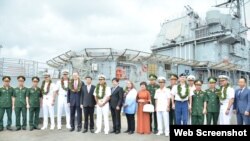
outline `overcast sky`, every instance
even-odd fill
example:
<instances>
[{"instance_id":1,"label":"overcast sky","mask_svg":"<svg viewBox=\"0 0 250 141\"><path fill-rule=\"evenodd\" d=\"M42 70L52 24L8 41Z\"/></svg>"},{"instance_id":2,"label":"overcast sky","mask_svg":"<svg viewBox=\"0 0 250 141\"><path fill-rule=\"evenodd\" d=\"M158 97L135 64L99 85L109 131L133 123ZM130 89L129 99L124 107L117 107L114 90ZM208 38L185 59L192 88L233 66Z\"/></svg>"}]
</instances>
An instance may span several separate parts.
<instances>
[{"instance_id":1,"label":"overcast sky","mask_svg":"<svg viewBox=\"0 0 250 141\"><path fill-rule=\"evenodd\" d=\"M172 19L177 17L184 12L184 5L189 5L202 16L205 16L205 12L210 9L212 5L216 4L216 0L178 0L178 3L172 0L87 0L0 0L0 43L3 47L0 58L4 57L32 59L46 62L45 61L69 50L80 50L87 48L95 47L100 48L104 47L120 49L130 48L131 49L137 49L145 51L150 51L150 47L153 43L160 29L160 24L166 19ZM250 3L246 7L249 14L250 12ZM250 13L248 16L248 24L250 27ZM218 3L224 0L217 0Z\"/></svg>"}]
</instances>

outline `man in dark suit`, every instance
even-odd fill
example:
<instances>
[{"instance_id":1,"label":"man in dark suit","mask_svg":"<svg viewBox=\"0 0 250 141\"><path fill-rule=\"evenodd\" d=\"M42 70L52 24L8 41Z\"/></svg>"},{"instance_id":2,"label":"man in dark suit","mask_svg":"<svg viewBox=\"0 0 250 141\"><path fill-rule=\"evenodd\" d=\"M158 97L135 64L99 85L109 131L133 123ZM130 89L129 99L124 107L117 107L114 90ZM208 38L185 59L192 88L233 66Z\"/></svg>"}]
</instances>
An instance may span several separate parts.
<instances>
[{"instance_id":1,"label":"man in dark suit","mask_svg":"<svg viewBox=\"0 0 250 141\"><path fill-rule=\"evenodd\" d=\"M234 113L237 114L237 124L239 125L243 125L243 122L246 125L250 125L250 113L249 115L250 109L250 91L247 87L246 82L247 82L246 78L243 77L239 79L238 84L240 88L237 91L236 89L234 103L233 110L234 108Z\"/></svg>"},{"instance_id":2,"label":"man in dark suit","mask_svg":"<svg viewBox=\"0 0 250 141\"><path fill-rule=\"evenodd\" d=\"M79 75L77 72L74 72L73 75L73 79L70 81L69 88L67 96L67 103L69 104L70 108L70 120L71 128L70 130L71 132L75 130L75 114L77 111L77 132L80 132L82 127L82 111L80 105L80 100L82 92L82 88L84 85L84 83L80 80Z\"/></svg>"},{"instance_id":3,"label":"man in dark suit","mask_svg":"<svg viewBox=\"0 0 250 141\"><path fill-rule=\"evenodd\" d=\"M111 112L113 124L113 131L110 133L114 133L118 134L120 133L121 125L121 116L120 118L122 104L123 98L123 88L121 87L119 87L119 79L115 78L112 79L113 86L111 90L111 94L110 103Z\"/></svg>"},{"instance_id":4,"label":"man in dark suit","mask_svg":"<svg viewBox=\"0 0 250 141\"><path fill-rule=\"evenodd\" d=\"M88 120L90 117L90 129L91 133L94 133L94 110L96 103L94 95L95 86L90 84L93 82L92 81L92 77L88 76L86 78L85 76L86 84L87 85L83 86L82 90L81 105L82 110L83 108L84 114L84 128L83 133L86 133L88 130L88 126L89 120Z\"/></svg>"}]
</instances>

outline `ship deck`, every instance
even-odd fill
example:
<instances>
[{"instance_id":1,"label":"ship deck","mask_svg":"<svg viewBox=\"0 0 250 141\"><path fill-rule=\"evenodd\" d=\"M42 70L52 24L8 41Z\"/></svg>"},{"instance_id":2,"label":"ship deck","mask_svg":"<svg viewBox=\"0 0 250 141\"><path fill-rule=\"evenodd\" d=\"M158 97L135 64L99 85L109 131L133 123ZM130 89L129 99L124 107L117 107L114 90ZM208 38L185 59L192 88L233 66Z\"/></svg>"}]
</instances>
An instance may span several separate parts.
<instances>
[{"instance_id":1,"label":"ship deck","mask_svg":"<svg viewBox=\"0 0 250 141\"><path fill-rule=\"evenodd\" d=\"M61 131L56 129L52 131L48 129L43 131L39 130L35 130L31 131L27 130L28 131L9 131L5 130L2 132L0 132L0 141L51 141L74 141L78 140L91 141L96 141L100 140L105 141L152 141L169 141L169 137L161 136L157 136L153 134L147 135L141 135L136 133L132 135L128 135L127 133L123 133L126 129L127 125L126 124L126 120L125 116L122 116L122 128L121 133L117 135L115 134L104 135L104 133L103 132L98 134L90 133L91 132L86 133L76 132L77 131L71 132L68 131L70 130L65 129L65 126ZM110 128L112 127L111 120L110 121Z\"/></svg>"}]
</instances>

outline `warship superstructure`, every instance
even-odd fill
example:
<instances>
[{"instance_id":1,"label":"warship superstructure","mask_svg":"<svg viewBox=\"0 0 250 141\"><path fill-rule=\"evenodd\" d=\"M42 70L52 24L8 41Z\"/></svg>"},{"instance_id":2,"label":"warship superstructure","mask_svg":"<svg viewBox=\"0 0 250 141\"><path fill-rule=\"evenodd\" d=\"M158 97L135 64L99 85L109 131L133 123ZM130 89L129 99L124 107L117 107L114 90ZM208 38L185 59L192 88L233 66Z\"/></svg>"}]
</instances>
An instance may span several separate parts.
<instances>
[{"instance_id":1,"label":"warship superstructure","mask_svg":"<svg viewBox=\"0 0 250 141\"><path fill-rule=\"evenodd\" d=\"M250 67L250 44L247 38L247 32L248 28L246 24L245 4L243 0L227 0L226 2L215 6L207 12L204 20L189 6L185 6L186 10L186 14L184 16L171 20L164 21L161 27L160 33L157 36L155 41L151 47L152 52L147 52L128 49L123 50L123 51L110 48L86 48L81 51L69 51L47 61L48 65L59 70L59 73L63 68L67 68L73 71L75 70L80 72L81 76L89 75L96 79L98 74L105 74L109 80L113 77L117 77L124 80L129 79L136 82L147 80L148 75L151 73L167 77L172 73L180 74L181 73L192 74L196 76L196 78L206 81L209 76L217 76L221 74L226 74L230 76L233 84L235 84L237 79L241 76L245 76L249 81ZM227 8L229 12L226 14L219 11L221 7Z\"/></svg>"},{"instance_id":2,"label":"warship superstructure","mask_svg":"<svg viewBox=\"0 0 250 141\"><path fill-rule=\"evenodd\" d=\"M211 10L207 11L205 17L201 18L197 12L188 5L184 7L186 12L183 16L173 19L164 21L161 25L161 29L159 33L156 37L155 41L151 47L151 52L139 51L130 46L130 49L120 50L113 48L85 48L78 50L68 51L51 59L46 62L47 66L45 64L32 61L16 59L13 64L13 59L4 58L0 59L0 76L7 75L16 76L20 74L28 76L36 75L41 76L43 72L48 72L52 73L53 78L59 78L61 70L68 69L72 72L79 71L82 78L88 74L97 80L97 75L102 74L106 75L108 80L116 77L122 80L131 80L137 83L138 82L147 80L150 73L167 77L172 73L181 74L179 73L193 74L199 79L206 81L209 76L216 76L223 74L230 76L232 84L236 84L237 78L244 75L249 81L250 69L250 43L247 39L247 33L248 29L246 22L247 17L245 10L245 4L244 0L225 0L225 2L217 5L212 6ZM221 12L221 8L227 9L228 13Z\"/></svg>"}]
</instances>

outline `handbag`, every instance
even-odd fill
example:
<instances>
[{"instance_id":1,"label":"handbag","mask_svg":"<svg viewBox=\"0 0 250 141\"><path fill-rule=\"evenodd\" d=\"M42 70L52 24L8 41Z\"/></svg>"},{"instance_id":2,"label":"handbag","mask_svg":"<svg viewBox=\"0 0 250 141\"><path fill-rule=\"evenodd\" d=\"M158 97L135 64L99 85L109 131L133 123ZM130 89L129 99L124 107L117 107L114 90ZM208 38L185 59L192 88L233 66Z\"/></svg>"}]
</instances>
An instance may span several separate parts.
<instances>
[{"instance_id":1,"label":"handbag","mask_svg":"<svg viewBox=\"0 0 250 141\"><path fill-rule=\"evenodd\" d=\"M155 111L154 106L151 104L145 104L143 107L143 112L151 113Z\"/></svg>"}]
</instances>

